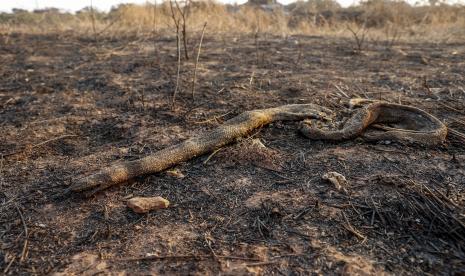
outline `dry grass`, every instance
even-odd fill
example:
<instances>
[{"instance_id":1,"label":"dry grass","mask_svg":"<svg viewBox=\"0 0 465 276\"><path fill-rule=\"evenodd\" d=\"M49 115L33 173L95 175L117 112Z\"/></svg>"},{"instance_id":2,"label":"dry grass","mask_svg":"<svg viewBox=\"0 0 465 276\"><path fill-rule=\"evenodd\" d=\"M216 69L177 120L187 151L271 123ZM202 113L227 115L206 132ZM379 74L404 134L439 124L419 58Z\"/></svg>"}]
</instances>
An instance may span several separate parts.
<instances>
[{"instance_id":1,"label":"dry grass","mask_svg":"<svg viewBox=\"0 0 465 276\"><path fill-rule=\"evenodd\" d=\"M342 8L335 2L328 0L314 1L296 3L286 6L274 5L262 6L249 4L237 6L219 4L213 1L197 2L191 4L187 21L189 32L200 32L205 21L209 23L209 33L226 34L237 34L266 33L285 36L294 34L351 36L347 26L357 28L364 26L369 29L370 39L392 39L392 35L399 39L430 40L435 38L438 42L458 40L465 35L465 6L456 5L412 6L406 3L386 0L369 0L356 7ZM139 34L156 33L165 35L173 33L174 28L168 1L155 6L151 4L141 5L123 4L107 13L95 12L97 34L113 35L122 33ZM74 14L60 13L55 9L32 13L23 11L0 15L0 31L3 33L19 31L32 32L58 32L70 30L86 33L92 33L92 11L88 8Z\"/></svg>"}]
</instances>

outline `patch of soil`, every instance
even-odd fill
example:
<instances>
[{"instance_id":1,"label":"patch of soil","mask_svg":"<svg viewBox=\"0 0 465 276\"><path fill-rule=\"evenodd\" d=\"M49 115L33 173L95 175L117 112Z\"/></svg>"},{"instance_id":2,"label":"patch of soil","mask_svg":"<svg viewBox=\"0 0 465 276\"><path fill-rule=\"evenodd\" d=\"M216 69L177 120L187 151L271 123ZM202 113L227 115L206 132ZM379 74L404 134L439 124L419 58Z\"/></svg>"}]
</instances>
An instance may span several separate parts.
<instances>
[{"instance_id":1,"label":"patch of soil","mask_svg":"<svg viewBox=\"0 0 465 276\"><path fill-rule=\"evenodd\" d=\"M258 37L258 54L254 37L209 37L204 40L198 71L195 99L190 98L194 61L182 61L180 87L174 111L170 106L176 75L176 43L174 39L123 37L119 39L101 39L97 45L86 37L62 33L12 35L6 44L0 44L0 125L2 130L0 134L0 271L10 275L60 273L64 275L106 273L123 274L334 274L465 274L465 141L459 134L465 132L465 47L460 44L397 43L397 51L384 49L381 42L369 42L363 54L354 55L348 39L333 37ZM386 141L372 144L359 139L338 143L308 140L298 133L298 123L275 123L258 130L250 136L212 155L199 157L176 167L179 177L166 173L141 177L87 199L78 196L56 200L55 195L77 179L113 162L136 159L214 127L244 111L293 103L316 103L347 115L346 102L353 97L381 99L417 106L445 121L452 130L445 145L429 147ZM171 202L170 208L143 215L132 213L124 203L132 196L162 196ZM349 181L346 194L320 178L330 171L341 173Z\"/></svg>"}]
</instances>

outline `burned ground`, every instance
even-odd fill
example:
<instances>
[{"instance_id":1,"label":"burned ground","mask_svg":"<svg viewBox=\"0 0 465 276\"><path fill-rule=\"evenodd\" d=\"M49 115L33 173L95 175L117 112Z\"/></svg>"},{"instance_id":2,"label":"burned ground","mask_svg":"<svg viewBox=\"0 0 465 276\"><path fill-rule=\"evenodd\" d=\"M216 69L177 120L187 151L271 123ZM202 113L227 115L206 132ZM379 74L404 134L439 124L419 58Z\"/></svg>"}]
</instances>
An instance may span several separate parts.
<instances>
[{"instance_id":1,"label":"burned ground","mask_svg":"<svg viewBox=\"0 0 465 276\"><path fill-rule=\"evenodd\" d=\"M194 100L190 92L194 61L182 61L180 89L174 110L170 106L176 75L176 40L171 38L124 36L93 41L70 33L48 34L14 34L1 38L0 124L1 246L0 266L3 273L18 274L61 272L74 274L110 272L175 274L255 274L364 273L409 274L424 273L443 274L464 273L465 199L465 140L456 133L465 133L465 48L462 44L399 42L393 48L381 41L370 41L362 53L354 52L350 38L299 36L280 37L260 35L257 41L251 36L206 37L203 44ZM275 123L260 130L211 156L203 156L175 167L184 177L163 173L140 178L87 199L76 196L65 198L53 197L75 180L113 162L136 159L214 127L244 111L293 103L316 103L346 115L346 102L353 97L380 99L421 107L446 122L452 130L445 144L436 147L402 144L392 141L368 143L358 139L339 143L309 140L298 134L298 123ZM170 208L143 215L133 214L124 203L130 196L162 196L171 202ZM338 171L349 180L348 193L338 192L320 177L328 171Z\"/></svg>"}]
</instances>

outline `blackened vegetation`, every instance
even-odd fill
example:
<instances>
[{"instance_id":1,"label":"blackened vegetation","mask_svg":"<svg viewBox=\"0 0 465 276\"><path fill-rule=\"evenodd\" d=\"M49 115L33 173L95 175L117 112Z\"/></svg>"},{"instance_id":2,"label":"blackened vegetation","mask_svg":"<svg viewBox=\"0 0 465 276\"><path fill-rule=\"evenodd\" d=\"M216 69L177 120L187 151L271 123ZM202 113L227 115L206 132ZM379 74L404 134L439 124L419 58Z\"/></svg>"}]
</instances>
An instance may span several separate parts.
<instances>
[{"instance_id":1,"label":"blackened vegetation","mask_svg":"<svg viewBox=\"0 0 465 276\"><path fill-rule=\"evenodd\" d=\"M8 42L0 45L0 229L0 274L45 274L58 271L84 273L90 268L132 274L229 274L261 273L266 274L327 274L353 272L407 274L451 274L464 272L465 151L463 134L465 130L465 80L463 74L465 51L463 44L399 42L395 45L406 54L387 51L384 43L366 40L363 55L354 55L344 49L350 48L351 38L295 36L284 37L258 36L260 66L256 64L256 40L254 36L209 36L207 31L197 72L196 98L193 104L191 93L194 61L185 61L181 70L176 110L171 110L170 102L175 86L177 51L174 38L159 38L156 50L152 41L132 35L115 38L99 37L99 48L93 38L64 33L53 35L10 34ZM348 115L347 100L353 97L366 97L417 106L433 114L448 124L451 131L446 143L435 148L384 141L374 144L358 140L340 142L310 141L297 133L298 123L275 123L210 156L202 156L176 167L185 177L180 178L164 173L139 178L89 199L73 198L55 200L52 196L75 182L77 176L88 174L116 161L137 159L215 127L244 111L293 103L315 103ZM124 202L130 197L155 195L169 199L172 204L168 209L140 216L127 209ZM328 171L340 172L349 180L348 194L340 192L320 177ZM84 265L73 271L74 255L90 254L108 266ZM423 57L429 62L407 57L411 52Z\"/></svg>"},{"instance_id":2,"label":"blackened vegetation","mask_svg":"<svg viewBox=\"0 0 465 276\"><path fill-rule=\"evenodd\" d=\"M460 250L465 241L465 226L461 212L461 207L449 199L449 197L433 187L430 188L424 184L417 183L413 180L400 176L389 176L377 175L369 182L374 188L367 197L357 199L353 201L355 217L364 220L366 224L391 231L401 233L406 231L417 238L424 237L434 237L449 241L451 246L455 247Z\"/></svg>"}]
</instances>

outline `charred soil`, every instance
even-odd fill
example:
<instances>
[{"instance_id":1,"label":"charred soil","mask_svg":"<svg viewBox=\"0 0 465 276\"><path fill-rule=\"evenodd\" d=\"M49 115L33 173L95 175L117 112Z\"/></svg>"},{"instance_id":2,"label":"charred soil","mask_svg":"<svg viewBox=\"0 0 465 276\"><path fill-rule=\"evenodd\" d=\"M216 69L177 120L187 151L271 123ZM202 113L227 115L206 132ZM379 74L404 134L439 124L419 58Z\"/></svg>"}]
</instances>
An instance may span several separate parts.
<instances>
[{"instance_id":1,"label":"charred soil","mask_svg":"<svg viewBox=\"0 0 465 276\"><path fill-rule=\"evenodd\" d=\"M191 96L194 62L182 60L179 91L174 109L170 105L176 81L176 40L172 38L127 36L103 37L96 43L93 39L68 33L34 34L15 33L3 37L0 46L0 240L0 273L20 274L60 272L66 274L125 273L184 274L283 274L336 273L437 274L465 273L465 137L459 137L465 130L465 45L401 42L392 47L381 41L368 41L362 53L353 50L353 42L347 38L300 36L278 37L269 35L205 37L198 67L195 100ZM330 108L342 114L347 114L346 104L351 97L379 99L416 106L434 114L452 129L445 144L435 147L405 144L392 141L369 143L359 139L342 142L311 141L298 134L298 123L276 123L265 127L210 156L202 156L177 166L176 173L162 173L139 178L130 183L109 189L91 198L57 198L53 197L76 180L114 162L139 158L212 128L244 111L293 103L314 103ZM133 196L162 196L171 202L170 208L141 215L132 212L124 203ZM337 190L321 176L331 170L344 175L349 182L345 192Z\"/></svg>"}]
</instances>

